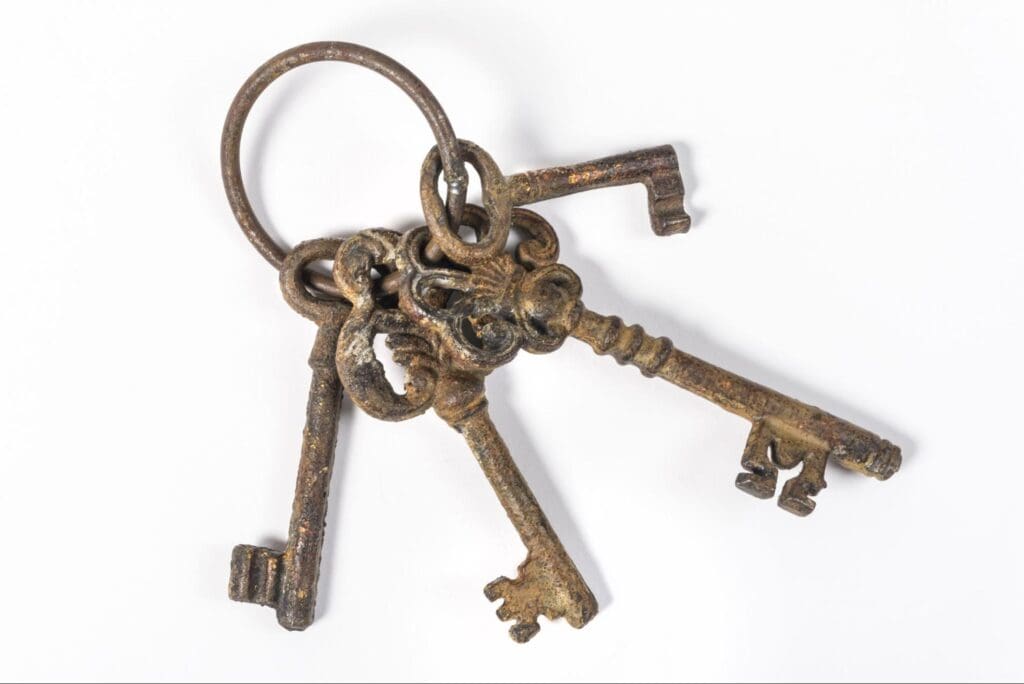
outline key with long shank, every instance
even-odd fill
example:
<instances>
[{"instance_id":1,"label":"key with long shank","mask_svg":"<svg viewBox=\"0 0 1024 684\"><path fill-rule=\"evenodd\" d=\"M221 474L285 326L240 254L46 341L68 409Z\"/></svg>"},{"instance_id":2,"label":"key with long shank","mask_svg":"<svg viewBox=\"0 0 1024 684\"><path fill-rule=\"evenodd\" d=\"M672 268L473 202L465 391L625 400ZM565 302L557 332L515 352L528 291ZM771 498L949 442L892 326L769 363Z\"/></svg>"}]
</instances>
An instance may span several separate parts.
<instances>
[{"instance_id":1,"label":"key with long shank","mask_svg":"<svg viewBox=\"0 0 1024 684\"><path fill-rule=\"evenodd\" d=\"M330 481L333 465L342 393L342 388L334 360L339 332L349 308L344 302L315 297L307 290L304 272L306 266L314 261L332 258L342 241L323 239L299 244L284 261L280 276L281 286L286 300L294 310L317 324L318 330L309 361L313 372L288 539L284 551L241 544L233 549L230 572L229 595L233 600L274 607L280 624L288 630L303 630L311 624L314 617Z\"/></svg>"},{"instance_id":2,"label":"key with long shank","mask_svg":"<svg viewBox=\"0 0 1024 684\"><path fill-rule=\"evenodd\" d=\"M901 464L901 450L889 442L853 424L706 362L675 348L667 337L653 338L637 325L627 326L617 317L598 314L583 308L571 335L590 345L596 353L610 355L621 364L632 364L648 377L657 376L694 393L752 422L752 427L740 462L745 471L735 480L738 488L758 498L769 499L774 496L780 468L789 469L803 463L802 472L784 485L779 501L781 508L800 516L806 516L816 508L813 498L826 486L824 476L826 461L831 458L844 467L879 480L886 480L898 471Z\"/></svg>"},{"instance_id":3,"label":"key with long shank","mask_svg":"<svg viewBox=\"0 0 1024 684\"><path fill-rule=\"evenodd\" d=\"M515 580L501 577L485 587L485 594L490 600L505 599L497 613L500 619L517 621L509 630L513 639L522 644L539 632L538 618L541 614L552 620L563 617L575 628L582 628L598 611L596 600L557 536L488 415L483 379L504 357L482 339L496 341L497 328L471 314L455 327L461 330L476 325L482 347L467 348L457 343L454 331L420 306L441 305L433 314L452 313L436 297L436 289L417 304L411 290L402 290L397 309L384 306L374 297L379 287L372 278L372 272L400 267L405 279L415 278L413 264L429 236L424 227L405 237L391 231L367 230L346 240L335 256L333 271L337 288L353 306L339 337L337 359L340 378L353 402L371 416L390 421L405 420L431 409L464 437L529 553ZM396 393L375 354L372 339L382 334L395 362L405 369L404 395ZM488 283L480 282L475 292L482 317L498 303ZM431 275L466 279L468 274L430 267ZM506 291L508 285L497 271L490 285ZM483 221L483 209L467 204L468 213Z\"/></svg>"},{"instance_id":4,"label":"key with long shank","mask_svg":"<svg viewBox=\"0 0 1024 684\"><path fill-rule=\"evenodd\" d=\"M595 598L559 539L511 456L506 445L489 417L482 375L454 373L443 376L439 382L434 403L435 412L464 437L527 549L527 559L520 564L516 579L501 577L486 585L485 594L489 601L504 600L496 612L500 620L516 620L508 632L519 644L528 641L541 629L536 619L542 614L551 621L563 616L572 627L581 628L597 614L598 606Z\"/></svg>"}]
</instances>

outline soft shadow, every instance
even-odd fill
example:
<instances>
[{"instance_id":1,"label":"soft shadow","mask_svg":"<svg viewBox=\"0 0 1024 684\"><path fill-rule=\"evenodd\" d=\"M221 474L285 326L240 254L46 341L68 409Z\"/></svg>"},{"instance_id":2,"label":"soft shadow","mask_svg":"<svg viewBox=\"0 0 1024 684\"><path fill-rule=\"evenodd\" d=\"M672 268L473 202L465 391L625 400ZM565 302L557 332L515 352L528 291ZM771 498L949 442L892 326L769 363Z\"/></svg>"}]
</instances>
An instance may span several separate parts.
<instances>
[{"instance_id":1,"label":"soft shadow","mask_svg":"<svg viewBox=\"0 0 1024 684\"><path fill-rule=\"evenodd\" d=\"M494 422L506 442L513 457L560 540L595 596L600 609L605 609L612 604L612 596L608 585L562 497L535 445L532 437L506 399L511 395L510 373L499 369L487 378L488 408Z\"/></svg>"}]
</instances>

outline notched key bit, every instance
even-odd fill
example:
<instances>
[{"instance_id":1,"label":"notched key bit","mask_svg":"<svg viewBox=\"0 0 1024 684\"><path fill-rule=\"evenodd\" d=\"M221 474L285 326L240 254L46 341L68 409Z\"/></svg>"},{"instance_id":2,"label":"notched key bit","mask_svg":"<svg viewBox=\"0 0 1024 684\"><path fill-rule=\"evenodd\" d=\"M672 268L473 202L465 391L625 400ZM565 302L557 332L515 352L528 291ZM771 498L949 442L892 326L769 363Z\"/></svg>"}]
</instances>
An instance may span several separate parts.
<instances>
[{"instance_id":1,"label":"notched key bit","mask_svg":"<svg viewBox=\"0 0 1024 684\"><path fill-rule=\"evenodd\" d=\"M264 606L277 607L280 588L282 553L269 548L246 545L238 545L232 550L229 587L229 597L234 601L253 603Z\"/></svg>"}]
</instances>

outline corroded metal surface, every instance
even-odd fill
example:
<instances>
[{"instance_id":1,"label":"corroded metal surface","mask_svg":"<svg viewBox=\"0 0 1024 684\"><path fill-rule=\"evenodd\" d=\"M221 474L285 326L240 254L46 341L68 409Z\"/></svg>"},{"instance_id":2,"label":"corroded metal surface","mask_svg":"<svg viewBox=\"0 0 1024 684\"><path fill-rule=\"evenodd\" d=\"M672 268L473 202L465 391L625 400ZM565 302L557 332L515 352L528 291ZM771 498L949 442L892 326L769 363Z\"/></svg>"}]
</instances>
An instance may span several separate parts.
<instances>
[{"instance_id":1,"label":"corroded metal surface","mask_svg":"<svg viewBox=\"0 0 1024 684\"><path fill-rule=\"evenodd\" d=\"M751 421L752 428L742 456L736 487L762 499L774 497L780 469L802 468L782 489L778 505L797 515L809 515L822 488L827 460L883 481L900 469L900 449L861 428L677 350L667 338L652 338L640 327L590 311L582 302L582 284L573 270L558 262L558 239L548 221L520 205L602 187L642 182L648 190L650 223L658 236L687 231L691 222L683 207L684 190L674 150L664 146L573 165L504 176L492 158L476 144L456 139L446 116L420 81L387 57L352 44L319 43L290 50L267 63L245 84L229 114L222 150L226 188L235 214L248 237L266 258L280 268L285 298L299 313L319 324L319 331L310 361L314 372L289 539L283 551L239 545L232 557L230 597L276 607L281 625L300 630L312 623L327 496L342 388L362 411L382 420L401 421L431 410L462 435L528 550L516 578L499 577L484 588L486 597L501 602L498 617L515 622L509 631L516 641L525 642L539 631L538 617L563 618L576 628L584 626L599 610L593 595L535 499L488 414L485 381L490 372L512 360L519 352L552 353L571 336L651 377L660 377ZM425 113L438 141L422 163L420 191L426 225L403 233L380 229L364 230L344 240L312 240L289 251L273 242L253 214L242 186L238 154L245 117L259 93L275 78L298 65L320 60L350 61L382 73L404 89ZM407 374L401 393L389 383L372 345L379 334ZM482 180L483 206L465 204L465 162L473 166ZM304 270L311 262L333 259L331 278ZM447 201L441 198L436 187L443 169L449 187ZM514 251L506 246L513 231L521 238ZM473 229L475 241L459 237L462 227Z\"/></svg>"},{"instance_id":2,"label":"corroded metal surface","mask_svg":"<svg viewBox=\"0 0 1024 684\"><path fill-rule=\"evenodd\" d=\"M334 359L338 338L348 307L339 302L316 298L307 291L303 271L308 264L321 259L331 259L340 246L341 240L322 239L305 243L294 250L283 261L280 277L282 290L292 308L318 325L318 332L309 359L313 374L307 407L307 414L287 546L283 551L246 545L235 546L232 556L229 592L231 599L276 607L279 623L287 629L303 630L313 622L331 473L333 466L342 390Z\"/></svg>"}]
</instances>

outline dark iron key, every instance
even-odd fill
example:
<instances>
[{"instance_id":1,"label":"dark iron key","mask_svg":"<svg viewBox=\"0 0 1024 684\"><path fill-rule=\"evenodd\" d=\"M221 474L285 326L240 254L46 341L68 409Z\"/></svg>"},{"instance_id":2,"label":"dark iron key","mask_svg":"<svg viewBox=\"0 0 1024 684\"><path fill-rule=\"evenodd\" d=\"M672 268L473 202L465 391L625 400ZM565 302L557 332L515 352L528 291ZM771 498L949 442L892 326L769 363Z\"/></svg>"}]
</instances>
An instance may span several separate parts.
<instances>
[{"instance_id":1,"label":"dark iron key","mask_svg":"<svg viewBox=\"0 0 1024 684\"><path fill-rule=\"evenodd\" d=\"M318 331L309 360L312 377L293 507L287 543L283 551L247 545L238 545L232 553L229 592L233 600L275 607L280 625L290 630L303 630L313 622L330 482L335 450L342 390L335 363L335 353L339 332L349 308L344 302L315 297L306 288L304 268L313 261L332 258L342 241L323 239L300 244L285 259L281 272L281 284L286 301L299 313L317 323Z\"/></svg>"}]
</instances>

